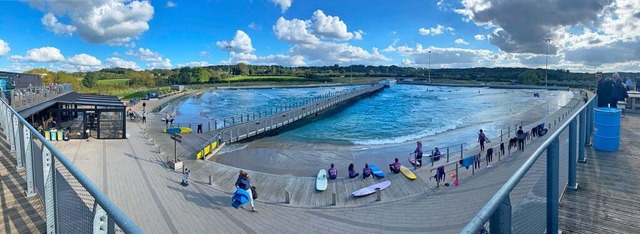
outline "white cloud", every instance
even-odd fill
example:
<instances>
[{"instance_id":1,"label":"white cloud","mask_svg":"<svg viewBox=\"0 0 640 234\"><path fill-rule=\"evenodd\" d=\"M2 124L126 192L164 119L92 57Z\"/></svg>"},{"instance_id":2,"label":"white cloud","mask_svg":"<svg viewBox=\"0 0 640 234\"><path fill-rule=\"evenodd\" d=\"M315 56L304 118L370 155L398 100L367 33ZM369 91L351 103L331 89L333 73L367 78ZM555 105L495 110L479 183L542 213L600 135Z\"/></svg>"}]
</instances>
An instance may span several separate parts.
<instances>
[{"instance_id":1,"label":"white cloud","mask_svg":"<svg viewBox=\"0 0 640 234\"><path fill-rule=\"evenodd\" d=\"M64 57L61 53L59 49L54 47L43 47L39 48L33 49L28 50L26 55L24 56L15 55L10 57L11 60L16 61L42 62L57 62L64 61Z\"/></svg>"},{"instance_id":2,"label":"white cloud","mask_svg":"<svg viewBox=\"0 0 640 234\"><path fill-rule=\"evenodd\" d=\"M262 57L258 57L255 64L274 65L291 66L296 67L301 66L305 66L307 65L304 60L304 56L295 55L291 56L289 55L285 55L280 54L276 55L271 55Z\"/></svg>"},{"instance_id":3,"label":"white cloud","mask_svg":"<svg viewBox=\"0 0 640 234\"><path fill-rule=\"evenodd\" d=\"M311 44L318 43L319 39L315 35L311 34L309 30L307 30L307 22L299 19L295 18L291 20L287 20L280 16L273 28L274 33L278 39L283 41L295 43L307 43Z\"/></svg>"},{"instance_id":4,"label":"white cloud","mask_svg":"<svg viewBox=\"0 0 640 234\"><path fill-rule=\"evenodd\" d=\"M150 28L148 23L152 18L155 10L149 1L131 0L110 0L88 1L61 1L39 0L29 0L30 5L48 14L59 17L66 16L70 18L71 26L75 28L79 36L84 40L91 43L117 45L121 45L128 42L138 37ZM56 26L60 32L66 32L72 29L58 23L53 25L53 31L55 31ZM57 21L47 21L47 27L52 30L50 22L58 22ZM46 15L43 20L48 17Z\"/></svg>"},{"instance_id":5,"label":"white cloud","mask_svg":"<svg viewBox=\"0 0 640 234\"><path fill-rule=\"evenodd\" d=\"M390 59L379 53L377 48L373 48L371 53L359 47L358 47L343 43L322 42L317 44L299 44L290 49L293 54L303 56L308 59L310 64L317 65L331 65L337 63L349 64L354 63L372 64L389 61Z\"/></svg>"},{"instance_id":6,"label":"white cloud","mask_svg":"<svg viewBox=\"0 0 640 234\"><path fill-rule=\"evenodd\" d=\"M170 59L166 58L160 61L147 63L148 68L152 69L159 68L163 68L165 69L172 68L172 65Z\"/></svg>"},{"instance_id":7,"label":"white cloud","mask_svg":"<svg viewBox=\"0 0 640 234\"><path fill-rule=\"evenodd\" d=\"M47 13L42 17L41 21L44 26L49 30L53 32L57 35L63 34L70 35L75 31L76 31L76 27L73 26L60 23L56 17L52 14L51 13Z\"/></svg>"},{"instance_id":8,"label":"white cloud","mask_svg":"<svg viewBox=\"0 0 640 234\"><path fill-rule=\"evenodd\" d=\"M405 66L409 66L413 65L413 62L409 59L403 59L401 63L401 64Z\"/></svg>"},{"instance_id":9,"label":"white cloud","mask_svg":"<svg viewBox=\"0 0 640 234\"><path fill-rule=\"evenodd\" d=\"M293 0L269 0L272 2L277 5L280 5L282 13L286 12L286 10L290 7L291 7Z\"/></svg>"},{"instance_id":10,"label":"white cloud","mask_svg":"<svg viewBox=\"0 0 640 234\"><path fill-rule=\"evenodd\" d=\"M252 46L251 39L246 33L240 30L237 30L236 34L233 39L229 42L225 41L220 41L216 42L216 44L220 49L241 53L249 53L254 51L255 50Z\"/></svg>"},{"instance_id":11,"label":"white cloud","mask_svg":"<svg viewBox=\"0 0 640 234\"><path fill-rule=\"evenodd\" d=\"M3 40L0 39L0 56L3 56L7 54L10 50L9 44Z\"/></svg>"},{"instance_id":12,"label":"white cloud","mask_svg":"<svg viewBox=\"0 0 640 234\"><path fill-rule=\"evenodd\" d=\"M138 48L138 50L130 50L125 52L126 55L138 57L143 61L148 62L160 62L164 59L162 57L159 53L149 50L151 49L147 49L140 47L142 48Z\"/></svg>"},{"instance_id":13,"label":"white cloud","mask_svg":"<svg viewBox=\"0 0 640 234\"><path fill-rule=\"evenodd\" d=\"M362 40L362 35L366 33L365 32L361 30L358 30L353 32L354 36L353 39L358 40Z\"/></svg>"},{"instance_id":14,"label":"white cloud","mask_svg":"<svg viewBox=\"0 0 640 234\"><path fill-rule=\"evenodd\" d=\"M203 50L204 51L201 51L199 52L199 56L203 57L208 55L208 52Z\"/></svg>"},{"instance_id":15,"label":"white cloud","mask_svg":"<svg viewBox=\"0 0 640 234\"><path fill-rule=\"evenodd\" d=\"M167 1L167 5L166 6L170 8L176 7L177 5L178 4L172 1Z\"/></svg>"},{"instance_id":16,"label":"white cloud","mask_svg":"<svg viewBox=\"0 0 640 234\"><path fill-rule=\"evenodd\" d=\"M252 22L246 27L248 27L255 30L260 30L261 28L259 25L254 22Z\"/></svg>"},{"instance_id":17,"label":"white cloud","mask_svg":"<svg viewBox=\"0 0 640 234\"><path fill-rule=\"evenodd\" d=\"M110 63L111 67L129 68L132 69L136 70L140 70L140 68L134 61L130 61L124 60L120 58L115 57L111 57L106 60Z\"/></svg>"},{"instance_id":18,"label":"white cloud","mask_svg":"<svg viewBox=\"0 0 640 234\"><path fill-rule=\"evenodd\" d=\"M411 63L416 66L427 67L430 62L432 67L447 68L479 67L492 67L496 65L495 54L488 50L477 50L457 48L443 48L433 47L425 48L420 44L416 44L416 47L411 47L406 45L398 46L397 51L403 56L415 62Z\"/></svg>"},{"instance_id":19,"label":"white cloud","mask_svg":"<svg viewBox=\"0 0 640 234\"><path fill-rule=\"evenodd\" d=\"M313 14L312 18L313 24L313 29L315 34L325 37L330 38L341 40L349 40L353 38L354 34L347 31L347 25L337 16L326 16L322 10L316 10Z\"/></svg>"},{"instance_id":20,"label":"white cloud","mask_svg":"<svg viewBox=\"0 0 640 234\"><path fill-rule=\"evenodd\" d=\"M205 61L193 61L185 64L178 64L177 68L178 67L202 67L212 65Z\"/></svg>"},{"instance_id":21,"label":"white cloud","mask_svg":"<svg viewBox=\"0 0 640 234\"><path fill-rule=\"evenodd\" d=\"M469 43L464 40L465 39L459 38L454 41L456 44L460 44L469 45Z\"/></svg>"},{"instance_id":22,"label":"white cloud","mask_svg":"<svg viewBox=\"0 0 640 234\"><path fill-rule=\"evenodd\" d=\"M444 33L445 31L450 33L453 34L454 34L455 29L451 27L445 27L442 25L438 24L436 27L428 28L420 28L418 31L419 34L424 35L439 35Z\"/></svg>"},{"instance_id":23,"label":"white cloud","mask_svg":"<svg viewBox=\"0 0 640 234\"><path fill-rule=\"evenodd\" d=\"M89 66L101 66L101 61L95 57L92 56L84 53L80 54L78 54L74 56L67 59L67 63L74 65Z\"/></svg>"},{"instance_id":24,"label":"white cloud","mask_svg":"<svg viewBox=\"0 0 640 234\"><path fill-rule=\"evenodd\" d=\"M401 40L397 38L393 40L392 44L391 44L386 48L381 50L381 51L386 52L392 52L396 51L396 47L397 43Z\"/></svg>"},{"instance_id":25,"label":"white cloud","mask_svg":"<svg viewBox=\"0 0 640 234\"><path fill-rule=\"evenodd\" d=\"M485 40L485 36L481 34L478 34L473 37L477 40Z\"/></svg>"}]
</instances>

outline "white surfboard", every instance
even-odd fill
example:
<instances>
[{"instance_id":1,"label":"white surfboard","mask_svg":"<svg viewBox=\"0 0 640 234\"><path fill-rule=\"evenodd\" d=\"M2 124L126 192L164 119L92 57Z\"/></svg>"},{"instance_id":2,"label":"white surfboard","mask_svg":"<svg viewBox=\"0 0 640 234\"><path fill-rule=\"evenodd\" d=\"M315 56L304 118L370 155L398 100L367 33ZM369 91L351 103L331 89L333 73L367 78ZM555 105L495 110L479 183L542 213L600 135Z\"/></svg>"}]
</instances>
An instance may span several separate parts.
<instances>
[{"instance_id":1,"label":"white surfboard","mask_svg":"<svg viewBox=\"0 0 640 234\"><path fill-rule=\"evenodd\" d=\"M392 182L387 180L387 181L382 182L372 185L362 188L352 193L353 196L355 197L359 197L369 195L375 193L377 188L378 189L383 190L390 186L391 183Z\"/></svg>"},{"instance_id":2,"label":"white surfboard","mask_svg":"<svg viewBox=\"0 0 640 234\"><path fill-rule=\"evenodd\" d=\"M325 169L321 169L318 173L316 179L316 190L321 191L323 191L327 189L327 173Z\"/></svg>"}]
</instances>

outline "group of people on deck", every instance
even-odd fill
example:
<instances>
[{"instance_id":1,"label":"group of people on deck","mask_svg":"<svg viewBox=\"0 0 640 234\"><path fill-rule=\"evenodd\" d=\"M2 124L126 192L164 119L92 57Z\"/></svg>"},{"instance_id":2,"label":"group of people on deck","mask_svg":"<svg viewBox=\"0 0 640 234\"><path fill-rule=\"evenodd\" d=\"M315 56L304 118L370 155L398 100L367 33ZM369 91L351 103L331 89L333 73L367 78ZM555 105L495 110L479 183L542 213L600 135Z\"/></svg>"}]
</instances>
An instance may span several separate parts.
<instances>
[{"instance_id":1,"label":"group of people on deck","mask_svg":"<svg viewBox=\"0 0 640 234\"><path fill-rule=\"evenodd\" d=\"M416 149L414 150L415 158L415 164L418 168L422 166L422 158L423 156L422 143L421 141L417 141L416 144ZM436 146L430 157L433 161L437 161L440 159L441 155L440 151L439 150Z\"/></svg>"},{"instance_id":2,"label":"group of people on deck","mask_svg":"<svg viewBox=\"0 0 640 234\"><path fill-rule=\"evenodd\" d=\"M627 91L631 90L630 89L631 83L630 79L625 83L621 81L619 73L614 73L611 77L607 77L603 79L601 73L596 73L595 77L596 79L596 85L597 89L596 92L598 96L597 105L599 107L606 107L617 108L618 101L622 101L629 96Z\"/></svg>"},{"instance_id":3,"label":"group of people on deck","mask_svg":"<svg viewBox=\"0 0 640 234\"><path fill-rule=\"evenodd\" d=\"M332 179L337 179L338 172L337 171L334 164L332 163L329 169L327 170L328 178L334 180ZM349 167L348 165L348 170L349 178L355 178L357 177L361 174L355 171L355 167L353 163L350 163ZM366 162L365 165L362 171L362 175L365 180L373 174L372 170Z\"/></svg>"}]
</instances>

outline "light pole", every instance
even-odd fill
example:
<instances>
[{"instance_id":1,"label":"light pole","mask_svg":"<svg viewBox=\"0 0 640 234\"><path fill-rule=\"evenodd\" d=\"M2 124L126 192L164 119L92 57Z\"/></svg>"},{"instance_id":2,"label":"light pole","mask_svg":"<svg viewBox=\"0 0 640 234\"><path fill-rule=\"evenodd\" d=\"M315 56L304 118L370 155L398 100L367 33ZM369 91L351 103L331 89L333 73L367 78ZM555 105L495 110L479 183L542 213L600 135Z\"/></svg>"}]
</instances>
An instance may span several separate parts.
<instances>
[{"instance_id":1,"label":"light pole","mask_svg":"<svg viewBox=\"0 0 640 234\"><path fill-rule=\"evenodd\" d=\"M229 65L228 63L229 69L229 75L232 76L231 69L231 61L230 54L231 50L233 47L234 46L227 45L226 47L225 45L225 49L228 51ZM230 88L230 79L228 79L228 85Z\"/></svg>"},{"instance_id":2,"label":"light pole","mask_svg":"<svg viewBox=\"0 0 640 234\"><path fill-rule=\"evenodd\" d=\"M354 64L351 64L350 67L350 84L352 84L353 73L352 72L352 65ZM349 51L350 59L351 59L353 51Z\"/></svg>"},{"instance_id":3,"label":"light pole","mask_svg":"<svg viewBox=\"0 0 640 234\"><path fill-rule=\"evenodd\" d=\"M430 70L430 58L431 50L428 50L428 77L429 83L431 83Z\"/></svg>"},{"instance_id":4,"label":"light pole","mask_svg":"<svg viewBox=\"0 0 640 234\"><path fill-rule=\"evenodd\" d=\"M548 54L549 44L551 40L550 38L544 38L544 40L546 44L545 62L545 86L549 85L548 84Z\"/></svg>"}]
</instances>

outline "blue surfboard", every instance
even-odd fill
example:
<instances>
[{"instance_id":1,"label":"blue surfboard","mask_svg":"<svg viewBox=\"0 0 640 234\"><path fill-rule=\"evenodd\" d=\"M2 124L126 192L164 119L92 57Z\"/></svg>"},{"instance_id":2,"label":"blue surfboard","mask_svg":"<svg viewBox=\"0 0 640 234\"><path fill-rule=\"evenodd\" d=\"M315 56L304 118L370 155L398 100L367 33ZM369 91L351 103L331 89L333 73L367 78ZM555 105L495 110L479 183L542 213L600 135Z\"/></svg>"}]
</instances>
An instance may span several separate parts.
<instances>
[{"instance_id":1,"label":"blue surfboard","mask_svg":"<svg viewBox=\"0 0 640 234\"><path fill-rule=\"evenodd\" d=\"M375 165L369 164L370 169L371 168L373 175L379 178L383 178L384 176L384 172L377 168Z\"/></svg>"}]
</instances>

